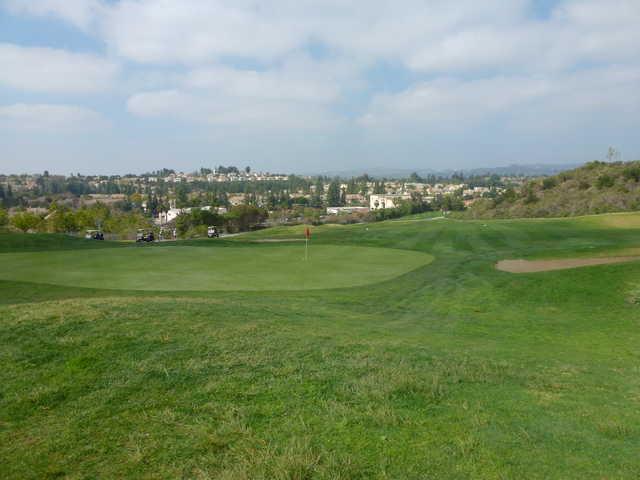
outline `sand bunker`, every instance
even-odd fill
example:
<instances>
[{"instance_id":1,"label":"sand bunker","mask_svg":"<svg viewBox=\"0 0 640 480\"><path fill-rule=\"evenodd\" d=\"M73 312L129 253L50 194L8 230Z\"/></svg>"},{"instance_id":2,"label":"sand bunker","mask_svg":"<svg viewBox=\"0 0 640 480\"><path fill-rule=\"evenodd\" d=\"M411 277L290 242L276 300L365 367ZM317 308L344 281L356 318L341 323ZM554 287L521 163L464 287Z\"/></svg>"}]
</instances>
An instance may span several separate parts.
<instances>
[{"instance_id":1,"label":"sand bunker","mask_svg":"<svg viewBox=\"0 0 640 480\"><path fill-rule=\"evenodd\" d=\"M496 265L496 269L512 273L528 273L549 271L608 264L620 263L640 260L640 256L621 256L617 257L580 258L568 259L538 260L505 260L499 261Z\"/></svg>"}]
</instances>

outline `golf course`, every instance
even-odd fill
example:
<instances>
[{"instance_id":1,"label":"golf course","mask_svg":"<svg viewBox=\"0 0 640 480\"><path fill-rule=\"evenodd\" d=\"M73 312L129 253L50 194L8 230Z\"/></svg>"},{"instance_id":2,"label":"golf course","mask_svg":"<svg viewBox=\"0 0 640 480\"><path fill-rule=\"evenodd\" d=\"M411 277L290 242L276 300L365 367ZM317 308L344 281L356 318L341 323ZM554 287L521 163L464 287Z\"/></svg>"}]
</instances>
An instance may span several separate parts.
<instances>
[{"instance_id":1,"label":"golf course","mask_svg":"<svg viewBox=\"0 0 640 480\"><path fill-rule=\"evenodd\" d=\"M219 479L539 479L636 479L640 470L640 214L628 213L552 219L488 220L412 217L375 223L313 227L305 260L304 226L270 228L225 239L201 239L149 244L83 240L59 234L0 234L0 479L88 478ZM511 272L496 267L503 261L512 261Z\"/></svg>"}]
</instances>

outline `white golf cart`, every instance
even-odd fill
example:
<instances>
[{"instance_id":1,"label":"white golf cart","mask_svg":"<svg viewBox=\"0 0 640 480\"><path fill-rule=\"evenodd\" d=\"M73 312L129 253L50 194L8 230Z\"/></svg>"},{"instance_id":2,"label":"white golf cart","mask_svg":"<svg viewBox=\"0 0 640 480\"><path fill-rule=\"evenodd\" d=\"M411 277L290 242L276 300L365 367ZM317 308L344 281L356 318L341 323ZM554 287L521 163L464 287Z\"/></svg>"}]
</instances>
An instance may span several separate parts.
<instances>
[{"instance_id":1,"label":"white golf cart","mask_svg":"<svg viewBox=\"0 0 640 480\"><path fill-rule=\"evenodd\" d=\"M144 229L138 229L137 231L136 238L136 242L153 242L154 240L154 234L152 230Z\"/></svg>"},{"instance_id":2,"label":"white golf cart","mask_svg":"<svg viewBox=\"0 0 640 480\"><path fill-rule=\"evenodd\" d=\"M104 235L102 231L100 230L87 230L85 235L85 239L94 240L104 240Z\"/></svg>"}]
</instances>

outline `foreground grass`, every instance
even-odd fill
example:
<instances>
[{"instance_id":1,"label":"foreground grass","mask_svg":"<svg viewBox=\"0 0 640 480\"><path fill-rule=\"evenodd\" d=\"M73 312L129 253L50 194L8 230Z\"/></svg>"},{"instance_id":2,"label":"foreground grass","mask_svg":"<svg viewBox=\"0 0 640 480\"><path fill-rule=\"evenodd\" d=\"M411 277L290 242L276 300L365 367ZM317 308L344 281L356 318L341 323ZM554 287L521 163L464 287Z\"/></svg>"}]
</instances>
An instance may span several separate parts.
<instances>
[{"instance_id":1,"label":"foreground grass","mask_svg":"<svg viewBox=\"0 0 640 480\"><path fill-rule=\"evenodd\" d=\"M516 276L494 270L494 260L637 247L640 232L631 228L614 229L588 219L562 221L460 222L447 220L314 229L314 243L389 247L433 253L435 262L383 283L340 290L296 292L121 292L44 286L15 282L0 282L0 363L0 468L5 478L538 478L637 478L640 444L639 311L634 299L640 265L625 264ZM236 241L298 234L297 229L256 233Z\"/></svg>"}]
</instances>

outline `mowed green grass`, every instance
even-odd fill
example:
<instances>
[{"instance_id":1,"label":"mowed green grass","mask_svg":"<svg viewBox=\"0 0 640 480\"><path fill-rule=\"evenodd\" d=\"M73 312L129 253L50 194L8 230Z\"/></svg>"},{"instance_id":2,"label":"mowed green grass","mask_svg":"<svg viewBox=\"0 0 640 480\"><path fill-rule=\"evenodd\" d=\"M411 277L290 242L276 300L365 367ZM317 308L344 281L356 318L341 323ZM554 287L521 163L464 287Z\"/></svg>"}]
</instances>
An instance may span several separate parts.
<instances>
[{"instance_id":1,"label":"mowed green grass","mask_svg":"<svg viewBox=\"0 0 640 480\"><path fill-rule=\"evenodd\" d=\"M520 275L497 271L493 266L498 259L599 255L640 247L640 230L631 218L609 222L605 216L575 219L474 222L447 219L314 228L313 245L393 249L432 255L433 262L384 281L356 287L301 290L153 292L72 287L0 280L0 478L193 478L252 479L531 478L535 479L638 478L640 459L640 264L632 263ZM0 235L0 252L82 252L111 246L62 238ZM268 247L249 240L301 237L303 226L260 231L228 242L188 242L151 249L182 248L257 250Z\"/></svg>"},{"instance_id":2,"label":"mowed green grass","mask_svg":"<svg viewBox=\"0 0 640 480\"><path fill-rule=\"evenodd\" d=\"M433 257L425 253L395 249L347 246L312 245L305 260L305 244L283 244L237 248L204 248L205 242L197 246L168 246L160 248L146 245L138 245L127 248L112 248L14 253L0 253L0 262L3 266L0 275L1 280L31 281L41 283L68 286L126 290L174 291L182 290L203 291L238 290L285 290L341 288L374 283L390 279L431 262Z\"/></svg>"}]
</instances>

